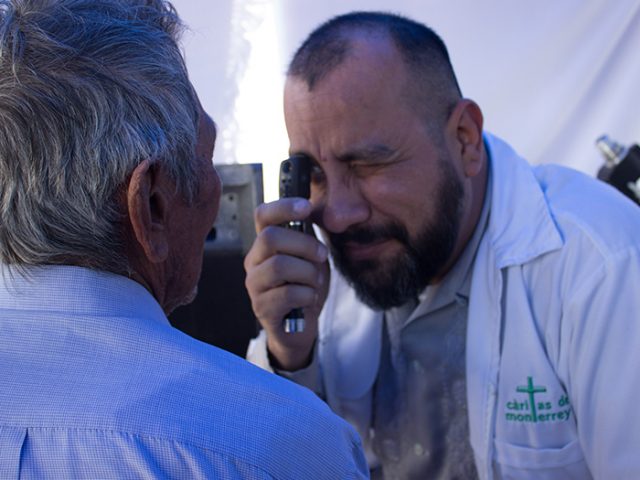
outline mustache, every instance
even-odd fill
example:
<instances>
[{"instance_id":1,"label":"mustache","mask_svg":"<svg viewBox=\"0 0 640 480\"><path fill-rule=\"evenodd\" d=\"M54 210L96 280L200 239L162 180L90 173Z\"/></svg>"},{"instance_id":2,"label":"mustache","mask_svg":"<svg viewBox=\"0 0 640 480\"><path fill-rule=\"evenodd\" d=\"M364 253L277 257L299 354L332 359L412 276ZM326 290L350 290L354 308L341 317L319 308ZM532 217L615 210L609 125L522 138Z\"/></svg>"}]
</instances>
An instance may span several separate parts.
<instances>
[{"instance_id":1,"label":"mustache","mask_svg":"<svg viewBox=\"0 0 640 480\"><path fill-rule=\"evenodd\" d=\"M329 233L328 238L331 245L336 249L340 249L349 243L365 244L394 239L406 245L409 243L409 235L406 229L402 225L395 223L390 223L385 225L365 227L351 227L343 232L339 233Z\"/></svg>"}]
</instances>

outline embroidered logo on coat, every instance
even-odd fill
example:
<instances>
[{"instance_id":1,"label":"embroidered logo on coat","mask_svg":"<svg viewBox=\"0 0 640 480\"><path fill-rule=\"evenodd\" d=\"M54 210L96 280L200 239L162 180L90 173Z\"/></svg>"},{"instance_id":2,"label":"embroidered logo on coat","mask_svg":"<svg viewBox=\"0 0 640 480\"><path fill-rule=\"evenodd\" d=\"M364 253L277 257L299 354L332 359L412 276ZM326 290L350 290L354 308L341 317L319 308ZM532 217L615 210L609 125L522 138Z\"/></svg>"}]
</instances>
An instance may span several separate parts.
<instances>
[{"instance_id":1,"label":"embroidered logo on coat","mask_svg":"<svg viewBox=\"0 0 640 480\"><path fill-rule=\"evenodd\" d=\"M525 396L519 395L506 403L506 420L511 422L528 423L557 422L570 420L571 410L569 399L567 395L561 395L559 399L554 400L549 398L550 394L544 395L540 395L548 392L546 386L536 385L532 377L527 377L527 385L516 386L516 393L527 395Z\"/></svg>"}]
</instances>

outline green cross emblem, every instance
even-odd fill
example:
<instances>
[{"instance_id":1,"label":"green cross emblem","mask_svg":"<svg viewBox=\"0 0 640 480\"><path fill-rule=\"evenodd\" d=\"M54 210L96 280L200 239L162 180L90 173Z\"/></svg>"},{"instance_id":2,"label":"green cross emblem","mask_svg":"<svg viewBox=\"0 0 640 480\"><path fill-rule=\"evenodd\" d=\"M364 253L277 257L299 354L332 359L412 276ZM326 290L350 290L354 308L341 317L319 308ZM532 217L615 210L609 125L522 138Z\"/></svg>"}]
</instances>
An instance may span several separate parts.
<instances>
[{"instance_id":1,"label":"green cross emblem","mask_svg":"<svg viewBox=\"0 0 640 480\"><path fill-rule=\"evenodd\" d=\"M534 393L541 393L547 391L546 387L540 386L534 387L532 377L528 377L528 382L527 386L519 386L516 388L517 392L526 393L529 395L529 401L531 408L534 423L537 422L537 414L535 404Z\"/></svg>"}]
</instances>

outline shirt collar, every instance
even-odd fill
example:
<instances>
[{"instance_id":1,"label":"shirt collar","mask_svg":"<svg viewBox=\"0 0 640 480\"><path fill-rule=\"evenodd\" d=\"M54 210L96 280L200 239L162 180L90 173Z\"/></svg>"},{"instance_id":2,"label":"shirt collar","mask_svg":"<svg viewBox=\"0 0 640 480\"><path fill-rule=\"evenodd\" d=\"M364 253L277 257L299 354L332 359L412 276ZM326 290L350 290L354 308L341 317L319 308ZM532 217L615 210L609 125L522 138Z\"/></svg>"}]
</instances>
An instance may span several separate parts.
<instances>
[{"instance_id":1,"label":"shirt collar","mask_svg":"<svg viewBox=\"0 0 640 480\"><path fill-rule=\"evenodd\" d=\"M7 309L40 311L53 313L58 312L71 315L102 316L147 319L169 325L167 317L154 297L140 284L126 277L102 271L97 271L77 266L53 266L27 267L21 270L3 265L0 273L0 310Z\"/></svg>"}]
</instances>

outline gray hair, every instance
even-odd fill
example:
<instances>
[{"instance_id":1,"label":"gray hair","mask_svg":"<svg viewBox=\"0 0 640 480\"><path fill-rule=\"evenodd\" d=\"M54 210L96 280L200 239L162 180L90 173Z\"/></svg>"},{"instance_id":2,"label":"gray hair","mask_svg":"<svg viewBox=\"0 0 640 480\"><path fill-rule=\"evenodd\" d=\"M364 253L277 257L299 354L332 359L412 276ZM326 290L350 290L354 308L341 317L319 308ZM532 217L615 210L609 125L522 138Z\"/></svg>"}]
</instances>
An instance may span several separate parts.
<instances>
[{"instance_id":1,"label":"gray hair","mask_svg":"<svg viewBox=\"0 0 640 480\"><path fill-rule=\"evenodd\" d=\"M124 224L126 217L122 207L127 181L135 167L146 158L166 170L176 182L178 192L190 203L197 194L198 183L193 161L196 144L199 104L189 80L183 58L177 43L182 30L182 24L173 6L165 0L0 0L0 262L18 266L56 264L70 264L122 273L129 269L124 246Z\"/></svg>"}]
</instances>

